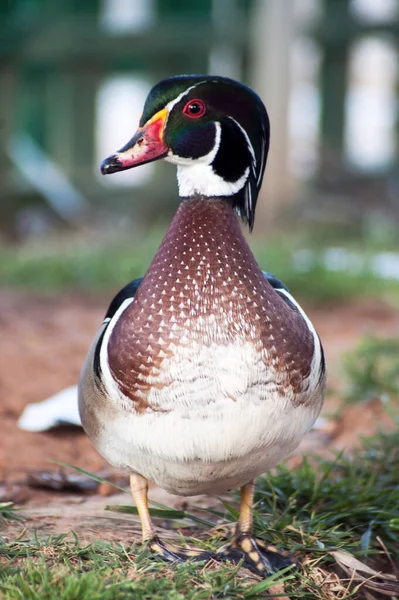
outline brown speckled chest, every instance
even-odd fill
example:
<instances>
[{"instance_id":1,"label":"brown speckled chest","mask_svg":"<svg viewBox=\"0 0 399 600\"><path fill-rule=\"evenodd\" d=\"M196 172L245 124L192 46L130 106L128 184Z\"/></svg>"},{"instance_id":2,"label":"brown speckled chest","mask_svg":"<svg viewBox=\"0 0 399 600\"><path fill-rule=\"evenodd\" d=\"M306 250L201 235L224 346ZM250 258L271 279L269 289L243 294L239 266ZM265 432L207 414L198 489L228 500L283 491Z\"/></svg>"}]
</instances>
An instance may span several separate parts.
<instances>
[{"instance_id":1,"label":"brown speckled chest","mask_svg":"<svg viewBox=\"0 0 399 600\"><path fill-rule=\"evenodd\" d=\"M300 391L304 380L309 376L314 348L313 336L298 312L287 305L265 278L243 236L235 212L226 201L210 198L197 198L183 201L132 302L117 321L109 340L108 355L110 369L121 391L132 400L138 413L153 407L148 401L148 391L155 386L162 387L169 384L167 374L160 378L160 373L168 359L190 347L227 346L249 342L260 354L266 365L271 365L276 372L286 375L283 380L296 394Z\"/></svg>"}]
</instances>

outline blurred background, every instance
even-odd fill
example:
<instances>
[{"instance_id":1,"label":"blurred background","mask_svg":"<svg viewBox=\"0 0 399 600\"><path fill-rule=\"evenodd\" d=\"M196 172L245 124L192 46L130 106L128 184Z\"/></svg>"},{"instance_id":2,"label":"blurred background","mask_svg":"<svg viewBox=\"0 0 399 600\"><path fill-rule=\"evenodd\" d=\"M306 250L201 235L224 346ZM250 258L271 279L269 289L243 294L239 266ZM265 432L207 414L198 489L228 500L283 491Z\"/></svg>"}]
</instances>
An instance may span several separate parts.
<instances>
[{"instance_id":1,"label":"blurred background","mask_svg":"<svg viewBox=\"0 0 399 600\"><path fill-rule=\"evenodd\" d=\"M165 164L151 165L107 178L100 177L99 165L103 158L125 143L135 131L148 90L162 78L181 73L212 73L234 77L252 86L264 99L272 121L272 143L255 233L259 237L274 225L290 218L312 222L324 241L326 229L384 239L395 237L399 218L398 123L398 72L399 0L151 0L3 0L0 10L1 170L1 234L3 243L38 238L87 227L98 233L142 230L170 217L176 206L175 169Z\"/></svg>"},{"instance_id":2,"label":"blurred background","mask_svg":"<svg viewBox=\"0 0 399 600\"><path fill-rule=\"evenodd\" d=\"M112 297L125 283L145 273L178 203L175 167L161 162L103 178L98 170L102 160L126 143L136 129L146 94L159 79L182 73L211 73L236 78L253 87L267 104L272 126L271 148L251 244L262 267L281 278L308 311L324 342L329 368L329 395L324 414L334 414L334 443L349 446L363 433L372 431L379 417L392 424L383 407L389 398L399 402L399 164L398 74L399 0L126 0L2 0L0 7L0 330L0 416L4 425L0 447L0 482L52 457L97 469L103 464L84 436L49 436L18 431L16 422L26 404L44 399L77 382L84 355Z\"/></svg>"}]
</instances>

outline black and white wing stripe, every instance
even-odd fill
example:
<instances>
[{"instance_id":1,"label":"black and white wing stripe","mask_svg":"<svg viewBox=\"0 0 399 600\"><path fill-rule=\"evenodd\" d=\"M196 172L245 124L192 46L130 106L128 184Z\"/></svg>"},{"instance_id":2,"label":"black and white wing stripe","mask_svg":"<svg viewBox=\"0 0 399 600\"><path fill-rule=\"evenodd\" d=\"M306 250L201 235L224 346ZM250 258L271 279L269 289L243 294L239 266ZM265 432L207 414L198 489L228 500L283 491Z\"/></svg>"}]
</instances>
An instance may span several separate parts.
<instances>
[{"instance_id":1,"label":"black and white wing stripe","mask_svg":"<svg viewBox=\"0 0 399 600\"><path fill-rule=\"evenodd\" d=\"M311 368L310 379L310 383L317 385L325 378L326 370L325 360L323 348L319 337L312 323L303 310L291 294L288 288L276 277L270 273L264 271L263 273L273 288L291 309L297 312L301 315L313 337L314 343L314 351Z\"/></svg>"},{"instance_id":2,"label":"black and white wing stripe","mask_svg":"<svg viewBox=\"0 0 399 600\"><path fill-rule=\"evenodd\" d=\"M99 338L98 339L94 353L93 362L93 368L96 376L101 379L103 371L101 364L102 362L102 353L101 351L106 333L110 333L108 330L111 322L113 319L115 325L117 319L113 317L118 317L131 303L134 299L136 293L143 278L143 277L136 279L129 283L123 288L118 293L111 302L107 311L102 325L103 329Z\"/></svg>"}]
</instances>

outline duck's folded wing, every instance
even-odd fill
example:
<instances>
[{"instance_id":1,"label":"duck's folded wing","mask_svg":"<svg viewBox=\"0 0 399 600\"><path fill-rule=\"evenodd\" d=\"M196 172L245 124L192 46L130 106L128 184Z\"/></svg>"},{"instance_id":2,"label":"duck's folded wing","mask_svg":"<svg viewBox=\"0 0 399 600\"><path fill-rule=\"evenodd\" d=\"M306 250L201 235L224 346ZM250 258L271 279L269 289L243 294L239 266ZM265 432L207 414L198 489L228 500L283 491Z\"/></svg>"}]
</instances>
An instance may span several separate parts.
<instances>
[{"instance_id":1,"label":"duck's folded wing","mask_svg":"<svg viewBox=\"0 0 399 600\"><path fill-rule=\"evenodd\" d=\"M313 336L314 344L314 353L312 363L312 370L311 377L314 377L317 382L320 383L324 382L326 375L326 368L323 348L319 337L312 323L297 301L295 300L287 286L271 273L267 272L263 272L263 273L270 284L289 307L301 315L308 329Z\"/></svg>"},{"instance_id":2,"label":"duck's folded wing","mask_svg":"<svg viewBox=\"0 0 399 600\"><path fill-rule=\"evenodd\" d=\"M96 376L101 379L104 372L104 355L101 351L107 332L114 326L119 317L124 311L133 301L137 291L143 279L142 277L134 280L128 284L123 288L119 292L111 302L107 311L102 325L95 338L86 361L92 358L92 367Z\"/></svg>"},{"instance_id":3,"label":"duck's folded wing","mask_svg":"<svg viewBox=\"0 0 399 600\"><path fill-rule=\"evenodd\" d=\"M79 408L81 419L85 427L85 419L90 418L91 407L95 403L102 402L106 398L120 393L116 384L111 374L108 364L107 346L109 337L120 316L133 301L141 282L144 279L141 277L129 283L118 293L112 301L105 315L104 320L91 345L84 364L80 378L78 389L79 395Z\"/></svg>"}]
</instances>

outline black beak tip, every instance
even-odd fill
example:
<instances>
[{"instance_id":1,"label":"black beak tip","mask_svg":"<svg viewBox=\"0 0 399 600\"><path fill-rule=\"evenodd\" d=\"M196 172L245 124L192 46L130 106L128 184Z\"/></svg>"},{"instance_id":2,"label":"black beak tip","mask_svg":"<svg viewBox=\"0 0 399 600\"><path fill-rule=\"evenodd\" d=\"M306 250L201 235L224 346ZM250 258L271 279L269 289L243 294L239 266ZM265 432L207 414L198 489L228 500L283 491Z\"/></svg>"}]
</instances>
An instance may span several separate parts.
<instances>
[{"instance_id":1,"label":"black beak tip","mask_svg":"<svg viewBox=\"0 0 399 600\"><path fill-rule=\"evenodd\" d=\"M100 170L103 175L111 174L115 172L120 171L123 167L123 166L120 160L114 155L112 155L104 160L101 165Z\"/></svg>"}]
</instances>

